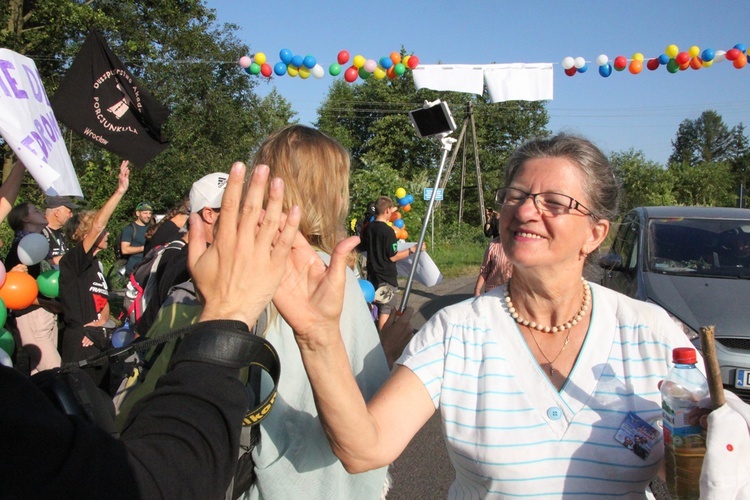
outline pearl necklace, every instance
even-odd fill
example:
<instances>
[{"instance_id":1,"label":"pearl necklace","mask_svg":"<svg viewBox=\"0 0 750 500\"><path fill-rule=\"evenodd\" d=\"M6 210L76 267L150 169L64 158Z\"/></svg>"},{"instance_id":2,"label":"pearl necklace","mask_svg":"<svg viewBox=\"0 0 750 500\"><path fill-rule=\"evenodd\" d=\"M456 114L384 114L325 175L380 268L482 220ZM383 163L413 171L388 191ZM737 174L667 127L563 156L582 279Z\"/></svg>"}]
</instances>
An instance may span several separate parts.
<instances>
[{"instance_id":1,"label":"pearl necklace","mask_svg":"<svg viewBox=\"0 0 750 500\"><path fill-rule=\"evenodd\" d=\"M589 284L581 277L583 288L583 298L582 305L578 312L567 322L554 326L544 326L533 321L528 320L519 314L514 306L510 296L510 279L504 290L504 299L509 313L515 320L519 324L547 333L556 333L571 329L574 326L582 319L591 303L591 293Z\"/></svg>"}]
</instances>

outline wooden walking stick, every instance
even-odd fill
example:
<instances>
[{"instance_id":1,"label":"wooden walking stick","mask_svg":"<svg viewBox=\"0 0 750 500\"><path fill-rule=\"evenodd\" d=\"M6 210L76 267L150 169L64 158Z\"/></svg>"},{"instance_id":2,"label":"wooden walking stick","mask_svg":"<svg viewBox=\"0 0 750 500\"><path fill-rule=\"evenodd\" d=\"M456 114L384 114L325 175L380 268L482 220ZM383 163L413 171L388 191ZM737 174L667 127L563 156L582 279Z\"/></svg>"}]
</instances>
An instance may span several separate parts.
<instances>
[{"instance_id":1,"label":"wooden walking stick","mask_svg":"<svg viewBox=\"0 0 750 500\"><path fill-rule=\"evenodd\" d=\"M704 359L711 400L714 409L718 408L725 403L721 373L716 353L714 337L714 326L704 326L699 328L699 332L701 341L701 348Z\"/></svg>"}]
</instances>

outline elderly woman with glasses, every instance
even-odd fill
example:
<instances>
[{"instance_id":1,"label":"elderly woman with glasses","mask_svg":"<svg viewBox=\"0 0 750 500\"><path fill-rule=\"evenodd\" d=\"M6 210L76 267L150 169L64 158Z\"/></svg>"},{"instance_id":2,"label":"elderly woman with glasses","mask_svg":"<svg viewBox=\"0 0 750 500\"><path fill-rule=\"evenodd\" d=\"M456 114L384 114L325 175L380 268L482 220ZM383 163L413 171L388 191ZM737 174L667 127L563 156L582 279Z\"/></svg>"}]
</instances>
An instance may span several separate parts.
<instances>
[{"instance_id":1,"label":"elderly woman with glasses","mask_svg":"<svg viewBox=\"0 0 750 500\"><path fill-rule=\"evenodd\" d=\"M625 423L634 419L654 428L662 413L658 383L670 369L672 348L691 344L665 312L653 304L637 301L584 280L584 263L605 239L618 210L619 189L608 160L590 141L566 134L523 144L511 157L506 168L505 187L498 191L501 238L514 272L508 283L482 295L441 310L423 326L401 356L390 379L367 404L352 377L338 326L336 281L343 264L336 263L351 242L341 243L329 270L312 271L300 247L292 250L300 275L287 278L273 301L293 328L332 449L351 473L369 470L393 462L435 411L440 411L446 444L457 475L449 491L449 498L602 496L643 497L661 465L663 451L659 445L642 459L615 439Z\"/></svg>"}]
</instances>

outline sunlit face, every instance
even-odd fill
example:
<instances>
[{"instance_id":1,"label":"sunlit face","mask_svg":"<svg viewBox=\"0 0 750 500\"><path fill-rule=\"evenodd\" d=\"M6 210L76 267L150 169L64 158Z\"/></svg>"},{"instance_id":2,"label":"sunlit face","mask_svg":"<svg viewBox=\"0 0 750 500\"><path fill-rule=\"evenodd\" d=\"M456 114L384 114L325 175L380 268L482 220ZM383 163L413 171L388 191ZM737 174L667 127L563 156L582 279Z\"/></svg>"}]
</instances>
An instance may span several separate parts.
<instances>
[{"instance_id":1,"label":"sunlit face","mask_svg":"<svg viewBox=\"0 0 750 500\"><path fill-rule=\"evenodd\" d=\"M517 206L501 206L500 211L501 237L506 254L516 267L542 267L567 269L572 266L582 269L583 265L582 252L589 253L596 248L600 231L594 231L596 223L592 218L574 210L558 215L540 212L532 198L528 197ZM529 159L519 170L509 186L530 193L554 192L568 195L586 206L592 206L583 188L584 180L580 169L566 158L553 158Z\"/></svg>"},{"instance_id":2,"label":"sunlit face","mask_svg":"<svg viewBox=\"0 0 750 500\"><path fill-rule=\"evenodd\" d=\"M144 225L147 225L150 221L152 217L152 211L146 210L142 211L136 211L136 216L139 221Z\"/></svg>"}]
</instances>

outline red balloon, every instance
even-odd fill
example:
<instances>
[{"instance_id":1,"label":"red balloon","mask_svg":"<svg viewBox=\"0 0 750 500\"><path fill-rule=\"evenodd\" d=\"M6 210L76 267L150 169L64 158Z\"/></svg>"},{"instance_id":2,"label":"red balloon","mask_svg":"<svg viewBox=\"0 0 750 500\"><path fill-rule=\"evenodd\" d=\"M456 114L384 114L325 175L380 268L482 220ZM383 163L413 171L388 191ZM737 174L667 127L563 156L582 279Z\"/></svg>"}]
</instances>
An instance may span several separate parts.
<instances>
[{"instance_id":1,"label":"red balloon","mask_svg":"<svg viewBox=\"0 0 750 500\"><path fill-rule=\"evenodd\" d=\"M726 52L725 56L727 60L733 61L737 59L741 53L742 52L735 48L732 48Z\"/></svg>"},{"instance_id":2,"label":"red balloon","mask_svg":"<svg viewBox=\"0 0 750 500\"><path fill-rule=\"evenodd\" d=\"M344 76L345 80L350 83L355 82L358 76L358 70L356 67L352 66L346 69Z\"/></svg>"},{"instance_id":3,"label":"red balloon","mask_svg":"<svg viewBox=\"0 0 750 500\"><path fill-rule=\"evenodd\" d=\"M659 61L657 58L651 58L647 63L647 68L652 71L656 70L660 66Z\"/></svg>"},{"instance_id":4,"label":"red balloon","mask_svg":"<svg viewBox=\"0 0 750 500\"><path fill-rule=\"evenodd\" d=\"M693 70L697 70L701 69L703 65L703 60L702 62L701 58L696 56L697 57L693 57L690 61L690 66Z\"/></svg>"},{"instance_id":5,"label":"red balloon","mask_svg":"<svg viewBox=\"0 0 750 500\"><path fill-rule=\"evenodd\" d=\"M5 281L3 285L0 289L0 297L3 301L8 309L23 309L31 305L38 295L38 286L36 280L27 273L23 272L12 271L7 273Z\"/></svg>"},{"instance_id":6,"label":"red balloon","mask_svg":"<svg viewBox=\"0 0 750 500\"><path fill-rule=\"evenodd\" d=\"M623 56L617 56L614 61L614 65L615 69L619 70L623 70L627 65L627 59Z\"/></svg>"},{"instance_id":7,"label":"red balloon","mask_svg":"<svg viewBox=\"0 0 750 500\"><path fill-rule=\"evenodd\" d=\"M689 62L690 60L690 55L686 52L679 52L675 58L675 59L678 64L682 66L684 64Z\"/></svg>"},{"instance_id":8,"label":"red balloon","mask_svg":"<svg viewBox=\"0 0 750 500\"><path fill-rule=\"evenodd\" d=\"M408 67L413 70L414 69L418 66L419 62L419 58L415 55L411 55L408 61Z\"/></svg>"},{"instance_id":9,"label":"red balloon","mask_svg":"<svg viewBox=\"0 0 750 500\"><path fill-rule=\"evenodd\" d=\"M337 59L338 63L342 65L348 63L350 56L349 52L345 50L343 50L338 53Z\"/></svg>"},{"instance_id":10,"label":"red balloon","mask_svg":"<svg viewBox=\"0 0 750 500\"><path fill-rule=\"evenodd\" d=\"M738 69L741 69L746 66L747 62L747 56L746 56L742 53L740 53L736 59L733 62L734 67Z\"/></svg>"},{"instance_id":11,"label":"red balloon","mask_svg":"<svg viewBox=\"0 0 750 500\"><path fill-rule=\"evenodd\" d=\"M267 63L264 63L261 67L261 74L265 77L270 77L273 71L271 66Z\"/></svg>"},{"instance_id":12,"label":"red balloon","mask_svg":"<svg viewBox=\"0 0 750 500\"><path fill-rule=\"evenodd\" d=\"M577 68L573 67L564 70L564 71L566 75L571 77L575 75L577 72Z\"/></svg>"}]
</instances>

